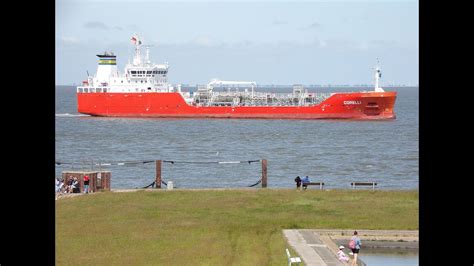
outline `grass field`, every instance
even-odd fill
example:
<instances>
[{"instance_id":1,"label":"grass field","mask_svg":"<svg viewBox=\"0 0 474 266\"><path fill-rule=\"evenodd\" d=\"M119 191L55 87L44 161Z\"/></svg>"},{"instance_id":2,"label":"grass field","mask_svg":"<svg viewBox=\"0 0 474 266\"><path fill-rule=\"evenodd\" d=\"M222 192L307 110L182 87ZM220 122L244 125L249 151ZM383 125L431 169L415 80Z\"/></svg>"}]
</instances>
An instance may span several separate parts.
<instances>
[{"instance_id":1,"label":"grass field","mask_svg":"<svg viewBox=\"0 0 474 266\"><path fill-rule=\"evenodd\" d=\"M149 192L143 191L123 193L111 192L98 193L56 201L56 265L240 265L286 265L285 242L281 229L375 229L418 230L418 191L395 191L333 190L329 191L309 190L303 192L287 189L253 189L249 190L180 190Z\"/></svg>"}]
</instances>

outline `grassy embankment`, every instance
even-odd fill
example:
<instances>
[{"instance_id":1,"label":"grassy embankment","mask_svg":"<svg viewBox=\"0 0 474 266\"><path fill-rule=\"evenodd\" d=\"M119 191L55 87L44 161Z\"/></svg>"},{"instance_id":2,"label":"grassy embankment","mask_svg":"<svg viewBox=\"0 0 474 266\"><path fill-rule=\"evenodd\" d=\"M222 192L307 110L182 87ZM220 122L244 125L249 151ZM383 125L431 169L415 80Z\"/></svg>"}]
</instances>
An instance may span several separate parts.
<instances>
[{"instance_id":1,"label":"grassy embankment","mask_svg":"<svg viewBox=\"0 0 474 266\"><path fill-rule=\"evenodd\" d=\"M106 192L65 199L56 201L56 257L57 265L71 264L78 265L107 265L118 264L125 265L150 264L173 265L286 265L286 255L284 250L287 246L281 229L385 229L414 230L418 229L418 191L364 191L338 190L326 191L310 190L302 192L286 189L256 189L254 190L211 190L207 191L177 190L172 191L116 193Z\"/></svg>"}]
</instances>

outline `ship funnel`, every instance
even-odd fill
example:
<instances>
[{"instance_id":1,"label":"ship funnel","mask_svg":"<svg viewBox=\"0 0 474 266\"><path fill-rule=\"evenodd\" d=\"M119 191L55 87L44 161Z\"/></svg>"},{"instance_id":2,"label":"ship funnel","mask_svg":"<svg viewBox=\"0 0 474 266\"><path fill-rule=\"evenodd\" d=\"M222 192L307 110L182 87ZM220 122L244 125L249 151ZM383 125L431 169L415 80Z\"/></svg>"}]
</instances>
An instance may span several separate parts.
<instances>
[{"instance_id":1,"label":"ship funnel","mask_svg":"<svg viewBox=\"0 0 474 266\"><path fill-rule=\"evenodd\" d=\"M99 82L108 82L109 78L114 75L117 71L116 61L116 57L113 53L109 52L105 52L96 56L99 58L98 67L97 71L96 78Z\"/></svg>"}]
</instances>

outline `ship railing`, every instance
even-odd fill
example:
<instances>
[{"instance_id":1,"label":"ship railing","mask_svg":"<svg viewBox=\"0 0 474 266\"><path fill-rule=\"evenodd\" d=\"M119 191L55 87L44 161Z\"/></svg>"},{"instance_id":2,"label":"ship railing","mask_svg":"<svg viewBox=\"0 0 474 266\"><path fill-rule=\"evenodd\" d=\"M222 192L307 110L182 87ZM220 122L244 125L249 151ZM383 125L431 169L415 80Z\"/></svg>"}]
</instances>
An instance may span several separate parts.
<instances>
[{"instance_id":1,"label":"ship railing","mask_svg":"<svg viewBox=\"0 0 474 266\"><path fill-rule=\"evenodd\" d=\"M249 92L244 92L234 92L223 92L199 93L194 95L194 100L198 100L197 106L229 106L227 105L235 106L312 106L320 103L331 96L331 93L304 93L295 95L292 93L268 93L260 92L254 93L253 97Z\"/></svg>"},{"instance_id":2,"label":"ship railing","mask_svg":"<svg viewBox=\"0 0 474 266\"><path fill-rule=\"evenodd\" d=\"M288 93L258 92L254 92L254 98L327 98L332 94L330 93L304 93L298 94ZM231 92L212 92L213 96L225 96L229 97L236 96L247 96L251 97L251 92L245 91L235 91Z\"/></svg>"},{"instance_id":3,"label":"ship railing","mask_svg":"<svg viewBox=\"0 0 474 266\"><path fill-rule=\"evenodd\" d=\"M77 87L76 92L79 93L100 93L109 91L109 87Z\"/></svg>"}]
</instances>

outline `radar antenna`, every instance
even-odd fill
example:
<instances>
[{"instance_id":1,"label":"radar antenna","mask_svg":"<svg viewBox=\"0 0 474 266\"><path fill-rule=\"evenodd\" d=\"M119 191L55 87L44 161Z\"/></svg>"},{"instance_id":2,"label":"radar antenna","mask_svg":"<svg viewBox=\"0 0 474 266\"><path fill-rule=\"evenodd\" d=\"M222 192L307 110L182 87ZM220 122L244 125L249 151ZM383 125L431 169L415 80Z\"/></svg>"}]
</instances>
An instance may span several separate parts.
<instances>
[{"instance_id":1,"label":"radar antenna","mask_svg":"<svg viewBox=\"0 0 474 266\"><path fill-rule=\"evenodd\" d=\"M144 46L146 50L144 51L146 51L145 56L145 62L146 64L150 64L151 63L149 59L149 48L154 46L152 45L143 45L143 48Z\"/></svg>"}]
</instances>

